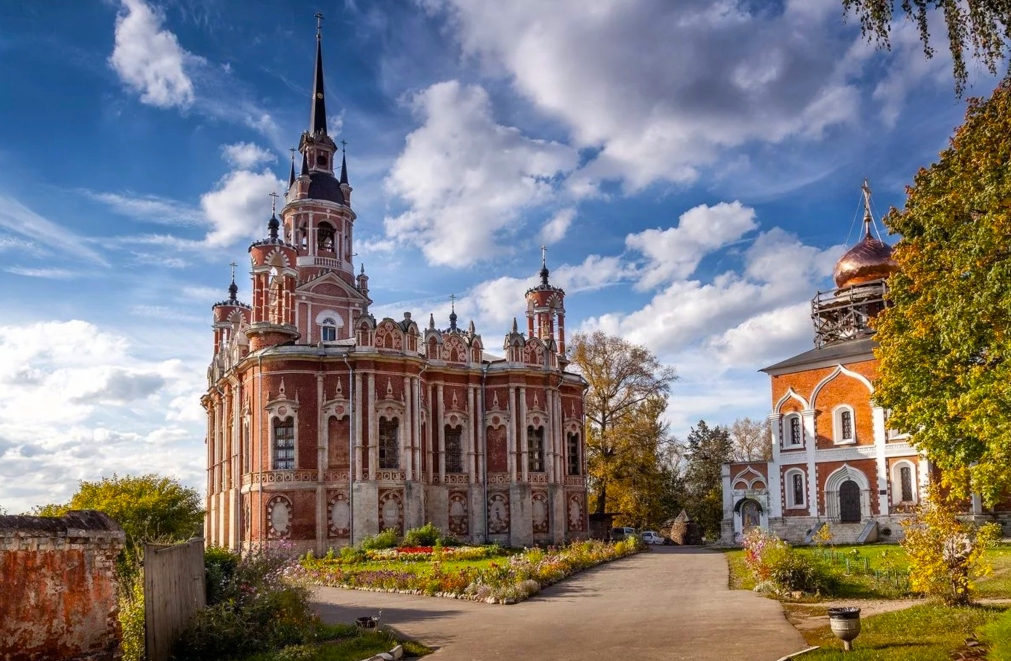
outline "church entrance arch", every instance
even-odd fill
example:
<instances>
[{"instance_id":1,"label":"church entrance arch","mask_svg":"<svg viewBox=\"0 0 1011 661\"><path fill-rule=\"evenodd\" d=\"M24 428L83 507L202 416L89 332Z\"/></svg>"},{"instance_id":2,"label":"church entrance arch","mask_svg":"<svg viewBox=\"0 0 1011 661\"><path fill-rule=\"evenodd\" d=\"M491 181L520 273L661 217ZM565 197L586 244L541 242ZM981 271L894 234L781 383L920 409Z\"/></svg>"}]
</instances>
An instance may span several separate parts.
<instances>
[{"instance_id":1,"label":"church entrance arch","mask_svg":"<svg viewBox=\"0 0 1011 661\"><path fill-rule=\"evenodd\" d=\"M852 480L847 480L840 485L838 492L839 500L839 517L841 523L858 523L861 521L860 488L858 484Z\"/></svg>"},{"instance_id":2,"label":"church entrance arch","mask_svg":"<svg viewBox=\"0 0 1011 661\"><path fill-rule=\"evenodd\" d=\"M762 507L757 501L750 499L744 499L739 504L739 508L741 519L741 526L742 532L747 532L752 528L760 526L761 520Z\"/></svg>"}]
</instances>

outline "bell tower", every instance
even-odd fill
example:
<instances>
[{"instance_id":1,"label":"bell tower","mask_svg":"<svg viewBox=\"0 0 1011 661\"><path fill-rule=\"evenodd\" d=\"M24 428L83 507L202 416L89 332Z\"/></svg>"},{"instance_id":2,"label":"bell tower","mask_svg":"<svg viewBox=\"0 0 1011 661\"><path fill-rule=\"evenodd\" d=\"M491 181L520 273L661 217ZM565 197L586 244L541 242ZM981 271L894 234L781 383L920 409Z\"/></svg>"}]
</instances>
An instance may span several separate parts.
<instances>
[{"instance_id":1,"label":"bell tower","mask_svg":"<svg viewBox=\"0 0 1011 661\"><path fill-rule=\"evenodd\" d=\"M549 283L549 271L546 265L546 246L541 246L542 256L542 267L539 274L541 280L539 285L526 291L528 337L537 337L560 354L565 353L565 339L564 320L565 316L564 303L565 292L560 288L553 286Z\"/></svg>"}]
</instances>

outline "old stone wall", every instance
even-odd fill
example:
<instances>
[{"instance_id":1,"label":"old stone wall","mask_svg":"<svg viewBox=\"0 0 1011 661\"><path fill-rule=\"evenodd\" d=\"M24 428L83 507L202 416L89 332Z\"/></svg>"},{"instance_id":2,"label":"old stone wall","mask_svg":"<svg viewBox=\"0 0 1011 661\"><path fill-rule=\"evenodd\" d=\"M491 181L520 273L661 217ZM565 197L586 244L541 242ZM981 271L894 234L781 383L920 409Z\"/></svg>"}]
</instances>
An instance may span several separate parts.
<instances>
[{"instance_id":1,"label":"old stone wall","mask_svg":"<svg viewBox=\"0 0 1011 661\"><path fill-rule=\"evenodd\" d=\"M121 528L105 514L93 511L74 511L61 518L25 516L0 516L0 659L7 661L103 661L121 658L115 561L126 541Z\"/></svg>"}]
</instances>

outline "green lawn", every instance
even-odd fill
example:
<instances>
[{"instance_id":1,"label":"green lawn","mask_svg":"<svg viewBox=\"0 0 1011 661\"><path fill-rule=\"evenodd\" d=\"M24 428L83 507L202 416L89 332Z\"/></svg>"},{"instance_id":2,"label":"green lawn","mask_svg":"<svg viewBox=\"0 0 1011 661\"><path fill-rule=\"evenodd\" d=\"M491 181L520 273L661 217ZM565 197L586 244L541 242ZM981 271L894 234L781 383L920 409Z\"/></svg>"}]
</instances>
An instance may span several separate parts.
<instances>
[{"instance_id":1,"label":"green lawn","mask_svg":"<svg viewBox=\"0 0 1011 661\"><path fill-rule=\"evenodd\" d=\"M986 625L980 631L980 639L990 646L989 657L992 661L1011 661L1011 609L1000 618Z\"/></svg>"},{"instance_id":2,"label":"green lawn","mask_svg":"<svg viewBox=\"0 0 1011 661\"><path fill-rule=\"evenodd\" d=\"M331 625L325 627L328 641L312 644L291 646L278 651L261 653L246 657L241 661L357 661L388 651L399 643L389 631L364 631L352 625ZM423 656L432 652L430 648L412 641L403 641L405 656L410 657Z\"/></svg>"},{"instance_id":3,"label":"green lawn","mask_svg":"<svg viewBox=\"0 0 1011 661\"><path fill-rule=\"evenodd\" d=\"M908 560L901 547L893 543L828 547L794 547L797 552L810 556L827 564L838 581L838 587L832 595L822 595L827 598L880 599L893 599L908 596L905 576L908 570ZM1011 598L1011 545L1002 545L987 552L987 557L994 569L993 574L976 581L979 598ZM726 552L730 573L730 587L734 589L751 589L755 586L744 563L744 550L737 549Z\"/></svg>"},{"instance_id":4,"label":"green lawn","mask_svg":"<svg viewBox=\"0 0 1011 661\"><path fill-rule=\"evenodd\" d=\"M854 642L852 653L843 653L841 641L835 638L827 626L806 633L805 637L810 645L817 645L822 648L806 654L801 659L845 659L849 661L872 660L932 661L948 659L953 651L963 647L967 638L975 636L983 627L1008 621L1003 608L985 606L954 608L931 604L923 604L899 611L863 618L861 633ZM1005 660L1009 657L992 656L989 658Z\"/></svg>"}]
</instances>

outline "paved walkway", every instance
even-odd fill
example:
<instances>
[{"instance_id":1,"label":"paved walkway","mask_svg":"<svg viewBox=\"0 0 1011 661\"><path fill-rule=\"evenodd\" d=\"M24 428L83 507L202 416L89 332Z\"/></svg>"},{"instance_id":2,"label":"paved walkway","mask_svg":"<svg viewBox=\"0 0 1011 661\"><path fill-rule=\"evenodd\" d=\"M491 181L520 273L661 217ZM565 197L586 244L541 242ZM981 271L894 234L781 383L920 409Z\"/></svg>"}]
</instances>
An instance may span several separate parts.
<instances>
[{"instance_id":1,"label":"paved walkway","mask_svg":"<svg viewBox=\"0 0 1011 661\"><path fill-rule=\"evenodd\" d=\"M747 591L729 591L727 565L722 553L660 546L651 553L641 554L588 570L541 592L538 596L516 605L496 605L451 599L323 588L317 590L318 607L325 621L338 622L383 611L382 620L407 636L440 649L428 659L435 661L485 661L490 659L561 660L677 659L735 661L771 661L806 647L800 634L785 620L780 603Z\"/></svg>"}]
</instances>

